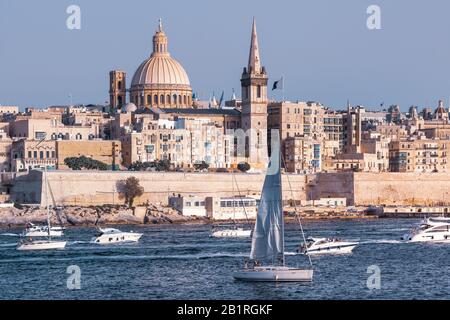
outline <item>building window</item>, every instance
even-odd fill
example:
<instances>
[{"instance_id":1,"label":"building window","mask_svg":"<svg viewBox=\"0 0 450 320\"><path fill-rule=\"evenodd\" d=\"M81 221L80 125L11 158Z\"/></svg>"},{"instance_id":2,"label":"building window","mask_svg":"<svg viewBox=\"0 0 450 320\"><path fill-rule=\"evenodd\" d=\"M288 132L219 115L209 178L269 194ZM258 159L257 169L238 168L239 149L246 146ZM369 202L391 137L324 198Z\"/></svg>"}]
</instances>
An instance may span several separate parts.
<instances>
[{"instance_id":1,"label":"building window","mask_svg":"<svg viewBox=\"0 0 450 320\"><path fill-rule=\"evenodd\" d=\"M37 151L34 151L33 154L33 158L37 158Z\"/></svg>"},{"instance_id":2,"label":"building window","mask_svg":"<svg viewBox=\"0 0 450 320\"><path fill-rule=\"evenodd\" d=\"M154 104L157 105L158 105L158 96L156 95L154 95Z\"/></svg>"},{"instance_id":3,"label":"building window","mask_svg":"<svg viewBox=\"0 0 450 320\"><path fill-rule=\"evenodd\" d=\"M177 102L177 96L175 93L173 96L173 103L176 104Z\"/></svg>"},{"instance_id":4,"label":"building window","mask_svg":"<svg viewBox=\"0 0 450 320\"><path fill-rule=\"evenodd\" d=\"M40 151L40 159L43 159L44 157L44 152L42 151Z\"/></svg>"},{"instance_id":5,"label":"building window","mask_svg":"<svg viewBox=\"0 0 450 320\"><path fill-rule=\"evenodd\" d=\"M147 95L147 104L151 105L151 95Z\"/></svg>"},{"instance_id":6,"label":"building window","mask_svg":"<svg viewBox=\"0 0 450 320\"><path fill-rule=\"evenodd\" d=\"M161 104L165 104L165 99L164 95L160 95L160 102Z\"/></svg>"},{"instance_id":7,"label":"building window","mask_svg":"<svg viewBox=\"0 0 450 320\"><path fill-rule=\"evenodd\" d=\"M46 135L46 132L41 132L37 131L39 132L35 132L35 139L40 140L41 140L45 139Z\"/></svg>"},{"instance_id":8,"label":"building window","mask_svg":"<svg viewBox=\"0 0 450 320\"><path fill-rule=\"evenodd\" d=\"M171 99L170 95L167 95L167 102L166 100L167 104L171 104Z\"/></svg>"},{"instance_id":9,"label":"building window","mask_svg":"<svg viewBox=\"0 0 450 320\"><path fill-rule=\"evenodd\" d=\"M257 98L261 98L261 85L258 85L257 88Z\"/></svg>"},{"instance_id":10,"label":"building window","mask_svg":"<svg viewBox=\"0 0 450 320\"><path fill-rule=\"evenodd\" d=\"M30 151L28 151L28 158L32 158L32 152Z\"/></svg>"}]
</instances>

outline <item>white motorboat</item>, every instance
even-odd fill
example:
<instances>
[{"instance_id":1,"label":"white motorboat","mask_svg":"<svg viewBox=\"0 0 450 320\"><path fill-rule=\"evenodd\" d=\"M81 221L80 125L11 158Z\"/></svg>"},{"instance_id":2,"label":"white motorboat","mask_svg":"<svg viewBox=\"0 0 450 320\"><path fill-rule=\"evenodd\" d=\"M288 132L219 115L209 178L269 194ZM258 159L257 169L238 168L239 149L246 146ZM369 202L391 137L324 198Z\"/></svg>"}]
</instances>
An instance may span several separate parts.
<instances>
[{"instance_id":1,"label":"white motorboat","mask_svg":"<svg viewBox=\"0 0 450 320\"><path fill-rule=\"evenodd\" d=\"M61 227L50 227L50 233L48 227L48 226L39 225L35 225L31 223L28 223L26 229L23 231L22 236L27 237L48 237L49 235L52 237L59 237L63 236L63 235L65 228Z\"/></svg>"},{"instance_id":2,"label":"white motorboat","mask_svg":"<svg viewBox=\"0 0 450 320\"><path fill-rule=\"evenodd\" d=\"M30 250L41 250L60 249L64 249L66 245L66 241L62 241L42 240L21 240L18 245L17 250L23 251Z\"/></svg>"},{"instance_id":3,"label":"white motorboat","mask_svg":"<svg viewBox=\"0 0 450 320\"><path fill-rule=\"evenodd\" d=\"M358 242L350 242L335 238L315 238L309 237L306 241L306 245L300 246L299 252L305 254L309 255L324 254L347 254L351 253L354 248L358 245Z\"/></svg>"},{"instance_id":4,"label":"white motorboat","mask_svg":"<svg viewBox=\"0 0 450 320\"><path fill-rule=\"evenodd\" d=\"M43 178L43 185L45 188L45 194L47 214L47 225L43 227L31 225L31 228L27 228L22 235L22 239L18 243L16 249L22 251L43 250L60 249L64 249L66 245L66 241L51 241L52 231L57 233L61 232L62 236L63 227L55 228L51 228L50 217L50 211L48 201L48 193L49 185L47 177L47 168L45 168ZM36 232L37 236L46 236L49 238L46 240L33 240L31 235L26 232L31 229ZM46 235L42 234L44 229L47 233ZM28 238L24 237L25 234Z\"/></svg>"},{"instance_id":5,"label":"white motorboat","mask_svg":"<svg viewBox=\"0 0 450 320\"><path fill-rule=\"evenodd\" d=\"M137 242L142 237L143 233L127 232L123 232L117 229L113 228L98 228L98 234L91 239L91 243L104 244L108 244L128 242Z\"/></svg>"},{"instance_id":6,"label":"white motorboat","mask_svg":"<svg viewBox=\"0 0 450 320\"><path fill-rule=\"evenodd\" d=\"M250 237L251 235L251 231L250 229L246 229L239 227L235 227L237 228L214 228L211 235L212 237L223 238L241 238Z\"/></svg>"},{"instance_id":7,"label":"white motorboat","mask_svg":"<svg viewBox=\"0 0 450 320\"><path fill-rule=\"evenodd\" d=\"M437 217L431 218L432 217L424 219L419 226L413 229L408 233L403 235L402 240L413 242L450 242L450 218L441 217Z\"/></svg>"},{"instance_id":8,"label":"white motorboat","mask_svg":"<svg viewBox=\"0 0 450 320\"><path fill-rule=\"evenodd\" d=\"M284 221L282 199L282 185L280 165L281 159L279 137L278 131L272 131L272 152L270 164L267 170L262 192L252 239L250 258L254 265L249 268L247 262L241 271L234 272L233 276L236 280L256 282L256 281L277 282L311 282L314 275L310 258L311 269L290 268L285 265L284 234ZM260 261L271 261L266 266L262 265Z\"/></svg>"}]
</instances>

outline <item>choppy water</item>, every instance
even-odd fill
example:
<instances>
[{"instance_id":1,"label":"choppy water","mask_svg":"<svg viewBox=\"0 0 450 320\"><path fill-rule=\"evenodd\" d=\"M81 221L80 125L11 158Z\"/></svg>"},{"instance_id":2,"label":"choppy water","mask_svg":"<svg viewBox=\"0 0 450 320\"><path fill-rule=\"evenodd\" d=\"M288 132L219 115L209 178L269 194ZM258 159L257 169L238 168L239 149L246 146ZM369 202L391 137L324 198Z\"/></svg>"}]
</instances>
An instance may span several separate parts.
<instances>
[{"instance_id":1,"label":"choppy water","mask_svg":"<svg viewBox=\"0 0 450 320\"><path fill-rule=\"evenodd\" d=\"M250 240L217 239L209 237L210 225L196 225L120 226L123 231L132 230L145 233L140 243L108 246L93 245L88 242L94 233L94 228L68 228L65 238L69 241L65 250L44 252L21 252L14 249L20 229L0 229L0 299L445 299L450 298L450 245L440 244L412 244L399 241L400 236L419 221L410 219L400 220L389 219L385 220L328 221L306 222L304 227L308 235L319 237L336 236L347 239L357 239L362 242L351 255L312 257L315 271L313 284L287 283L246 283L233 281L232 272L240 268L244 257L249 254ZM287 263L292 266L307 266L307 259L294 253L301 238L296 224L287 224L286 232ZM67 268L72 264L81 268L81 290L67 290ZM368 276L367 267L377 265L381 271L381 289L370 291L366 285Z\"/></svg>"}]
</instances>

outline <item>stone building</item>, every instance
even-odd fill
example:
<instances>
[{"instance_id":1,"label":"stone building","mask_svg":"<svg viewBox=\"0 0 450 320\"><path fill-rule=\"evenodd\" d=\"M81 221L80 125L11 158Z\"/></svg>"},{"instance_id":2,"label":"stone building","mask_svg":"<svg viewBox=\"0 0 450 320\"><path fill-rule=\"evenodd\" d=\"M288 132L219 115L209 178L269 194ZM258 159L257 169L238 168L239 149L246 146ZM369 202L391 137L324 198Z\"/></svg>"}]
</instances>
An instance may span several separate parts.
<instances>
[{"instance_id":1,"label":"stone building","mask_svg":"<svg viewBox=\"0 0 450 320\"><path fill-rule=\"evenodd\" d=\"M39 140L43 139L52 140L62 139L63 140L89 140L97 138L102 138L102 134L100 129L100 125L94 123L83 125L65 125L57 119L43 118L27 118L23 119L18 119L10 124L10 136L13 138L23 138Z\"/></svg>"},{"instance_id":2,"label":"stone building","mask_svg":"<svg viewBox=\"0 0 450 320\"><path fill-rule=\"evenodd\" d=\"M450 147L450 140L428 139L422 135L416 138L408 138L389 142L389 171L394 172L449 172L449 160L450 155L448 151Z\"/></svg>"},{"instance_id":3,"label":"stone building","mask_svg":"<svg viewBox=\"0 0 450 320\"><path fill-rule=\"evenodd\" d=\"M106 164L110 170L118 170L122 162L121 151L121 145L120 141L114 140L96 140L80 141L60 140L56 142L56 147L57 169L69 169L64 161L66 158L83 156L100 161Z\"/></svg>"},{"instance_id":4,"label":"stone building","mask_svg":"<svg viewBox=\"0 0 450 320\"><path fill-rule=\"evenodd\" d=\"M320 172L322 165L322 155L321 153L322 143L310 137L290 137L285 139L285 152L284 156L285 162L285 168L287 172L302 174Z\"/></svg>"},{"instance_id":5,"label":"stone building","mask_svg":"<svg viewBox=\"0 0 450 320\"><path fill-rule=\"evenodd\" d=\"M15 172L32 170L33 169L43 169L47 167L49 169L55 169L58 161L56 154L56 141L54 140L21 139L19 140L13 141L11 149L11 169Z\"/></svg>"}]
</instances>

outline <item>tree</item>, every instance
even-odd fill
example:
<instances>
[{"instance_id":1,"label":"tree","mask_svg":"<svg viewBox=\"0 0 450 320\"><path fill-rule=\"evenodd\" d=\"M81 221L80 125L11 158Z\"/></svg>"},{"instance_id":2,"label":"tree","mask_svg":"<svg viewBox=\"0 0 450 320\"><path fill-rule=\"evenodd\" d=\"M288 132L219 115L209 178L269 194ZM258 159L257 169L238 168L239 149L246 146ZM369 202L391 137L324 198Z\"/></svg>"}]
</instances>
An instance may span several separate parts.
<instances>
[{"instance_id":1,"label":"tree","mask_svg":"<svg viewBox=\"0 0 450 320\"><path fill-rule=\"evenodd\" d=\"M154 166L157 172L158 171L169 171L171 166L171 164L169 160L158 160L154 162Z\"/></svg>"},{"instance_id":2,"label":"tree","mask_svg":"<svg viewBox=\"0 0 450 320\"><path fill-rule=\"evenodd\" d=\"M93 169L100 170L107 170L108 166L104 163L100 161L84 156L79 156L81 157L69 157L64 159L64 162L70 169L75 170L80 170L84 169L93 170Z\"/></svg>"},{"instance_id":3,"label":"tree","mask_svg":"<svg viewBox=\"0 0 450 320\"><path fill-rule=\"evenodd\" d=\"M207 170L209 168L209 164L204 161L199 162L194 164L194 168L197 170Z\"/></svg>"},{"instance_id":4,"label":"tree","mask_svg":"<svg viewBox=\"0 0 450 320\"><path fill-rule=\"evenodd\" d=\"M249 164L246 162L242 162L238 164L237 168L242 172L247 172L251 168Z\"/></svg>"},{"instance_id":5,"label":"tree","mask_svg":"<svg viewBox=\"0 0 450 320\"><path fill-rule=\"evenodd\" d=\"M155 160L157 161L149 162L143 162L137 161L131 164L128 168L129 171L146 171L152 168L156 171L169 171L171 166L171 164L169 160Z\"/></svg>"},{"instance_id":6,"label":"tree","mask_svg":"<svg viewBox=\"0 0 450 320\"><path fill-rule=\"evenodd\" d=\"M125 200L129 207L132 207L135 198L141 196L144 192L144 188L140 185L139 180L135 177L130 177L125 180L122 187L125 196Z\"/></svg>"}]
</instances>

